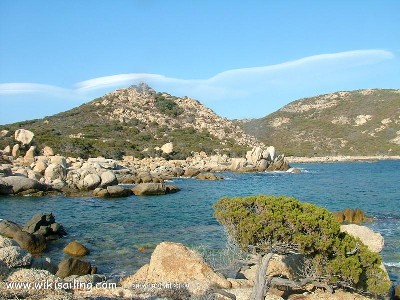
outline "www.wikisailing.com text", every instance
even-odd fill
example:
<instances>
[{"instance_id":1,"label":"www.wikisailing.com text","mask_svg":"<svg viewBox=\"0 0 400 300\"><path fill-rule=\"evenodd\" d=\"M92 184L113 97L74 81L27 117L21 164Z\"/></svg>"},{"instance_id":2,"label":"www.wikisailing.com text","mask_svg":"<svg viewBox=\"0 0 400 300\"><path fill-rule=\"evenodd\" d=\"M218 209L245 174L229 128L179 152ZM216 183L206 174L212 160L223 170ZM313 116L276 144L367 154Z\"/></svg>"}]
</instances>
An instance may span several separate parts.
<instances>
[{"instance_id":1,"label":"www.wikisailing.com text","mask_svg":"<svg viewBox=\"0 0 400 300\"><path fill-rule=\"evenodd\" d=\"M29 282L6 282L7 289L19 289L32 290L30 289L39 290L68 290L77 289L86 290L90 290L94 288L111 289L116 289L117 285L116 283L106 282L100 282L95 284L88 282L89 283L76 281L66 282L53 281L43 280L45 281Z\"/></svg>"}]
</instances>

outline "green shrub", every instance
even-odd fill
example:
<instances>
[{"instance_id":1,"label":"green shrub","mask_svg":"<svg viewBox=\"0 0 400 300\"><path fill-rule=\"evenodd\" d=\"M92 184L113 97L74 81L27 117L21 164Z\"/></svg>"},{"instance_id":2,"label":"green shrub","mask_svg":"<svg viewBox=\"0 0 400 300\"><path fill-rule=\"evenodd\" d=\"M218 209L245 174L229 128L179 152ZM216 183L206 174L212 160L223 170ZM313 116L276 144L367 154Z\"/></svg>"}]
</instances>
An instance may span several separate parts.
<instances>
[{"instance_id":1,"label":"green shrub","mask_svg":"<svg viewBox=\"0 0 400 300\"><path fill-rule=\"evenodd\" d=\"M293 198L282 196L278 197L262 195L239 198L222 198L214 205L215 216L220 223L226 227L229 237L238 243L242 249L252 248L261 253L273 252L276 245L294 246L297 250L311 260L314 275L319 279L330 284L354 287L359 290L375 294L383 294L387 293L391 285L386 273L380 268L382 262L380 255L372 252L358 240L345 233L341 233L339 224L328 210L308 203L303 203ZM349 253L358 246L358 251L350 256Z\"/></svg>"},{"instance_id":2,"label":"green shrub","mask_svg":"<svg viewBox=\"0 0 400 300\"><path fill-rule=\"evenodd\" d=\"M163 96L162 94L158 93L155 98L155 104L157 108L160 112L165 114L171 116L175 117L181 114L183 111L173 99L169 99Z\"/></svg>"}]
</instances>

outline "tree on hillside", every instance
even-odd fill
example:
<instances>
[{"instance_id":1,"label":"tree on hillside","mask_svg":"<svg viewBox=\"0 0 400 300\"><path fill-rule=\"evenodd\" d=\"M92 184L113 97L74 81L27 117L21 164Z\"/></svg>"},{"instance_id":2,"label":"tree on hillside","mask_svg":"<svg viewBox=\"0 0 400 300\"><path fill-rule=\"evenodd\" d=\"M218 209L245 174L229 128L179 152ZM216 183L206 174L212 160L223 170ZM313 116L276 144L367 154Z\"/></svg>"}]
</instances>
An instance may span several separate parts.
<instances>
[{"instance_id":1,"label":"tree on hillside","mask_svg":"<svg viewBox=\"0 0 400 300\"><path fill-rule=\"evenodd\" d=\"M386 273L381 268L381 257L376 253L371 252L362 242L345 233L340 232L340 226L329 211L309 203L303 203L293 198L282 196L278 197L262 195L239 198L222 198L214 206L216 219L226 228L229 238L236 242L241 249L256 253L260 257L257 277L253 292L252 299L262 299L272 284L285 285L291 287L301 287L309 283L329 290L340 287L376 295L384 295L388 293L391 283ZM295 253L304 255L305 261L300 281L295 281L279 278L266 278L266 273L269 261L275 253L289 255Z\"/></svg>"}]
</instances>

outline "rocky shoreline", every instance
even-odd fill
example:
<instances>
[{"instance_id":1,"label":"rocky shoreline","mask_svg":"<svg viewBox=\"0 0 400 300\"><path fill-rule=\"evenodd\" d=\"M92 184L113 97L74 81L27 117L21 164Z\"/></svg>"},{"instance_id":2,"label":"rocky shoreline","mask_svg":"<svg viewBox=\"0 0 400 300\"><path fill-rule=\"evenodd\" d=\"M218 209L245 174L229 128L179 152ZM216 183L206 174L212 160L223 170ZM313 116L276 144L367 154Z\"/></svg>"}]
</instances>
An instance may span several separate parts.
<instances>
[{"instance_id":1,"label":"rocky shoreline","mask_svg":"<svg viewBox=\"0 0 400 300\"><path fill-rule=\"evenodd\" d=\"M14 133L15 144L8 146L0 152L0 195L22 195L41 196L51 193L62 193L69 196L75 196L90 195L98 197L119 197L132 195L154 195L170 193L179 191L178 187L164 185L164 181L170 179L179 177L194 178L201 180L218 180L223 178L212 173L226 171L241 172L283 171L300 172L291 168L283 154L278 155L272 146L265 148L255 147L246 153L246 157L238 158L231 158L226 155L208 155L203 152L195 153L183 160L168 160L162 157L153 157L138 159L132 156L124 156L123 160L119 161L102 157L84 159L73 157L66 157L54 153L53 149L47 146L40 150L34 145L34 134L28 130L19 129ZM161 149L167 154L173 152L173 143L167 143ZM137 185L132 189L121 186L119 184L133 184Z\"/></svg>"},{"instance_id":2,"label":"rocky shoreline","mask_svg":"<svg viewBox=\"0 0 400 300\"><path fill-rule=\"evenodd\" d=\"M112 278L97 273L97 268L81 258L89 253L89 249L75 241L70 242L63 250L68 256L56 265L49 257L38 256L38 250L19 238L21 231L33 237L43 237L44 243L52 243L52 233L44 237L43 233L54 224L61 229L58 238L63 237L66 233L60 224L55 223L55 218L52 214L35 215L24 227L7 220L0 221L0 295L6 299L101 299L222 299L250 300L259 264L255 263L241 264L234 276L225 276L214 269L199 252L188 248L182 244L168 241L162 242L155 247L149 262L128 277ZM335 299L339 300L356 299L373 299L368 297L336 289L334 293L322 290L310 283L306 288L294 287L289 290L282 290L277 287L270 289L265 300L297 299L301 295L302 299ZM294 281L297 277L297 270L301 267L302 261L296 253L285 255L274 255L267 269L267 276L287 278ZM350 224L341 226L341 231L358 238L372 251L378 253L382 250L384 243L383 237L364 226ZM38 288L37 284L43 284ZM30 244L35 243L32 239Z\"/></svg>"},{"instance_id":3,"label":"rocky shoreline","mask_svg":"<svg viewBox=\"0 0 400 300\"><path fill-rule=\"evenodd\" d=\"M322 163L343 162L354 162L358 161L373 162L383 160L400 160L400 156L392 156L383 155L379 156L332 156L310 157L305 157L287 156L286 158L289 163Z\"/></svg>"}]
</instances>

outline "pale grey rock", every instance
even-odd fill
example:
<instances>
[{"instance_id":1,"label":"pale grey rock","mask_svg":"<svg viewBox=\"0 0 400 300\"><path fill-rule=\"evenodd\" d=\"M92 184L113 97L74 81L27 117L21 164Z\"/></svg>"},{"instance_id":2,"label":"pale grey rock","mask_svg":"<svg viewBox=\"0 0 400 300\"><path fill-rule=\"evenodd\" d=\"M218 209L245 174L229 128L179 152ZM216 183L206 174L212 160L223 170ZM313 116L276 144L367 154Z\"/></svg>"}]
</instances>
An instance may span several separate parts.
<instances>
[{"instance_id":1,"label":"pale grey rock","mask_svg":"<svg viewBox=\"0 0 400 300\"><path fill-rule=\"evenodd\" d=\"M229 168L232 171L237 171L242 168L244 168L247 164L247 160L244 158L234 158L231 160L231 164Z\"/></svg>"},{"instance_id":2,"label":"pale grey rock","mask_svg":"<svg viewBox=\"0 0 400 300\"><path fill-rule=\"evenodd\" d=\"M10 131L8 130L1 130L0 133L0 137L6 137L10 135Z\"/></svg>"},{"instance_id":3,"label":"pale grey rock","mask_svg":"<svg viewBox=\"0 0 400 300\"><path fill-rule=\"evenodd\" d=\"M44 156L54 156L54 151L51 147L47 146L45 146L42 151Z\"/></svg>"},{"instance_id":4,"label":"pale grey rock","mask_svg":"<svg viewBox=\"0 0 400 300\"><path fill-rule=\"evenodd\" d=\"M10 176L2 178L3 181L12 186L14 194L29 190L47 191L47 187L39 182L35 180L28 178L20 176Z\"/></svg>"},{"instance_id":5,"label":"pale grey rock","mask_svg":"<svg viewBox=\"0 0 400 300\"><path fill-rule=\"evenodd\" d=\"M28 130L23 129L19 129L15 131L15 135L14 137L16 141L20 142L24 145L29 145L32 141L34 137L34 133Z\"/></svg>"},{"instance_id":6,"label":"pale grey rock","mask_svg":"<svg viewBox=\"0 0 400 300\"><path fill-rule=\"evenodd\" d=\"M52 164L57 164L63 166L65 168L67 168L67 164L66 159L64 156L60 156L56 155L58 156L52 156L50 159Z\"/></svg>"},{"instance_id":7,"label":"pale grey rock","mask_svg":"<svg viewBox=\"0 0 400 300\"><path fill-rule=\"evenodd\" d=\"M58 179L60 179L64 180L66 177L66 169L62 164L56 163L51 163L45 170L44 175L45 179L51 181Z\"/></svg>"},{"instance_id":8,"label":"pale grey rock","mask_svg":"<svg viewBox=\"0 0 400 300\"><path fill-rule=\"evenodd\" d=\"M135 195L161 195L166 194L166 188L164 184L160 183L140 183L133 188L132 191Z\"/></svg>"},{"instance_id":9,"label":"pale grey rock","mask_svg":"<svg viewBox=\"0 0 400 300\"><path fill-rule=\"evenodd\" d=\"M118 184L118 181L116 175L111 171L106 171L101 174L101 187L105 187L114 185Z\"/></svg>"},{"instance_id":10,"label":"pale grey rock","mask_svg":"<svg viewBox=\"0 0 400 300\"><path fill-rule=\"evenodd\" d=\"M171 154L174 150L173 144L174 143L170 142L165 144L161 147L161 151L166 154Z\"/></svg>"},{"instance_id":11,"label":"pale grey rock","mask_svg":"<svg viewBox=\"0 0 400 300\"><path fill-rule=\"evenodd\" d=\"M26 153L24 157L24 162L26 165L30 165L31 164L35 161L35 152L36 148L35 146L31 146L27 152Z\"/></svg>"},{"instance_id":12,"label":"pale grey rock","mask_svg":"<svg viewBox=\"0 0 400 300\"><path fill-rule=\"evenodd\" d=\"M28 251L17 246L7 246L9 247L0 248L0 260L4 262L7 266L8 268L23 267L29 266L31 264L32 256Z\"/></svg>"},{"instance_id":13,"label":"pale grey rock","mask_svg":"<svg viewBox=\"0 0 400 300\"><path fill-rule=\"evenodd\" d=\"M19 144L15 144L12 149L12 157L15 158L19 157L20 155L20 146Z\"/></svg>"},{"instance_id":14,"label":"pale grey rock","mask_svg":"<svg viewBox=\"0 0 400 300\"><path fill-rule=\"evenodd\" d=\"M89 190L94 189L100 185L101 181L101 179L99 175L95 174L89 174L85 176L83 180L83 186Z\"/></svg>"},{"instance_id":15,"label":"pale grey rock","mask_svg":"<svg viewBox=\"0 0 400 300\"><path fill-rule=\"evenodd\" d=\"M340 228L341 232L345 232L352 236L356 238L359 238L362 242L364 244L373 252L378 253L382 251L384 246L384 239L380 233L377 233L365 226L362 226L354 224L351 224L347 225L341 225Z\"/></svg>"},{"instance_id":16,"label":"pale grey rock","mask_svg":"<svg viewBox=\"0 0 400 300\"><path fill-rule=\"evenodd\" d=\"M42 160L38 160L35 164L33 168L33 172L34 171L41 173L43 176L45 172L45 171L48 166L45 161Z\"/></svg>"},{"instance_id":17,"label":"pale grey rock","mask_svg":"<svg viewBox=\"0 0 400 300\"><path fill-rule=\"evenodd\" d=\"M3 154L8 155L12 154L11 153L11 149L10 145L7 145L3 150Z\"/></svg>"}]
</instances>

